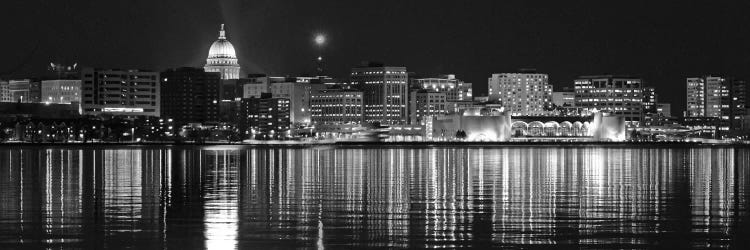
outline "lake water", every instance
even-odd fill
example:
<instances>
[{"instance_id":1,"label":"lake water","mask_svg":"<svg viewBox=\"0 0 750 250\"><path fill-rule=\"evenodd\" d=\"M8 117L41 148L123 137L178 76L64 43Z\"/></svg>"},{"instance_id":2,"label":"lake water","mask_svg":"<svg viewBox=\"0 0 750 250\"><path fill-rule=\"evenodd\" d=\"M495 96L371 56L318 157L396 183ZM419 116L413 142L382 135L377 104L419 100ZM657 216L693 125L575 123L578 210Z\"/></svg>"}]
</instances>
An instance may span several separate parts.
<instances>
[{"instance_id":1,"label":"lake water","mask_svg":"<svg viewBox=\"0 0 750 250\"><path fill-rule=\"evenodd\" d=\"M72 248L203 248L222 249L241 248L409 248L502 247L535 248L562 244L568 247L611 248L672 247L676 249L741 247L749 243L750 150L746 148L573 146L445 147L237 147L223 146L193 147L4 147L0 151L0 249L61 247Z\"/></svg>"}]
</instances>

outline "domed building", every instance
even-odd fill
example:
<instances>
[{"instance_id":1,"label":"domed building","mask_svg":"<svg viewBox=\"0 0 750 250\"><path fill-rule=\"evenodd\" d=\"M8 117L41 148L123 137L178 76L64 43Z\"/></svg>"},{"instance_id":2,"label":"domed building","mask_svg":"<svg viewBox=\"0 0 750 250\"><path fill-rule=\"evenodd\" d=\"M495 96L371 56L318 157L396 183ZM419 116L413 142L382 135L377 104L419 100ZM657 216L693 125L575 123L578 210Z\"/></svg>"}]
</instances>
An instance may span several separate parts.
<instances>
[{"instance_id":1,"label":"domed building","mask_svg":"<svg viewBox=\"0 0 750 250\"><path fill-rule=\"evenodd\" d=\"M206 72L217 72L221 73L221 79L225 80L228 79L239 79L239 74L240 68L234 47L226 38L226 33L224 29L224 24L222 24L219 34L218 40L213 43L210 48L207 60L207 63L204 68Z\"/></svg>"}]
</instances>

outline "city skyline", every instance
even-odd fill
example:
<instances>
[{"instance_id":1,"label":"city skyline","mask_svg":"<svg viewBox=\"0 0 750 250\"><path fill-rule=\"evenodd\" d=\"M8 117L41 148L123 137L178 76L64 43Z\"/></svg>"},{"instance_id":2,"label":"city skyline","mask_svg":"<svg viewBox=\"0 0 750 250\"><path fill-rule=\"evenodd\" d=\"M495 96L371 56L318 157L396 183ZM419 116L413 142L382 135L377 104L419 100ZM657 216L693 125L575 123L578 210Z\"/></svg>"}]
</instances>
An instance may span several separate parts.
<instances>
[{"instance_id":1,"label":"city skyline","mask_svg":"<svg viewBox=\"0 0 750 250\"><path fill-rule=\"evenodd\" d=\"M747 78L748 52L748 35L740 28L748 17L741 14L742 5L748 3L681 4L629 2L625 3L555 3L542 6L514 3L472 2L453 12L451 3L433 2L383 2L383 8L364 8L361 4L324 2L310 3L221 1L212 3L181 2L177 7L169 3L153 4L133 2L100 16L111 4L70 3L68 7L46 2L38 9L34 1L9 4L10 14L2 17L8 33L25 39L3 41L4 47L12 47L7 61L0 63L0 78L21 78L39 74L50 61L77 62L81 65L115 68L144 68L158 71L185 66L199 67L205 64L206 44L215 40L218 25L225 22L245 74L294 75L315 74L317 52L312 38L319 33L326 34L326 72L333 76L346 76L350 68L362 61L382 61L389 65L407 67L409 71L431 76L450 73L474 84L475 95L486 95L486 77L493 73L513 72L520 68L534 68L550 76L549 82L558 91L563 87L570 87L578 76L597 74L634 74L642 77L646 86L656 87L663 101L673 104L673 110L685 110L684 78L718 74ZM613 9L625 14L614 18L608 16ZM352 18L363 14L372 18ZM173 6L168 15L161 15ZM66 20L60 23L47 20ZM377 35L384 32L392 36ZM673 88L681 91L664 91Z\"/></svg>"}]
</instances>

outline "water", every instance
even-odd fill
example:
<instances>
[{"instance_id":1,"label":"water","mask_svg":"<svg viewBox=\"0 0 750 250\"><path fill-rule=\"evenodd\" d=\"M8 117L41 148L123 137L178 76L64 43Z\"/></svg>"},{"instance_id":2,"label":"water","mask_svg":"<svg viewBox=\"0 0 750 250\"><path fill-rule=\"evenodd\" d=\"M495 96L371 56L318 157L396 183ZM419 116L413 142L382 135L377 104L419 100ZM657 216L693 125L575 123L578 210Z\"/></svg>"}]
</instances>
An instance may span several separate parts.
<instances>
[{"instance_id":1,"label":"water","mask_svg":"<svg viewBox=\"0 0 750 250\"><path fill-rule=\"evenodd\" d=\"M214 249L249 248L407 248L503 247L526 248L551 247L554 243L579 248L642 248L646 247L703 248L721 248L747 245L750 177L750 149L728 148L662 148L576 146L572 147L478 147L462 148L440 147L312 147L308 148L230 147L50 147L0 147L0 248L147 248L210 248Z\"/></svg>"}]
</instances>

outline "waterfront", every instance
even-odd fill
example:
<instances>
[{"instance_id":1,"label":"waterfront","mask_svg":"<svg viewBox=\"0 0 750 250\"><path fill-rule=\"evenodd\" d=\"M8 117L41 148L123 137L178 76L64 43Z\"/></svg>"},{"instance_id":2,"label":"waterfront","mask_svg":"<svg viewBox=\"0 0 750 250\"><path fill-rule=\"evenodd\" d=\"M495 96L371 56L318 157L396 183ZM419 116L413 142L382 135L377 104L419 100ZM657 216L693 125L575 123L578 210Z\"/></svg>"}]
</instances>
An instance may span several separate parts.
<instances>
[{"instance_id":1,"label":"waterfront","mask_svg":"<svg viewBox=\"0 0 750 250\"><path fill-rule=\"evenodd\" d=\"M170 248L268 248L441 247L560 247L549 244L577 247L614 248L642 248L652 246L683 248L729 247L747 243L736 235L747 235L750 180L750 149L725 147L636 146L489 146L483 147L371 146L251 147L217 146L171 146L33 147L0 148L0 248L27 247L54 247L117 248L125 245Z\"/></svg>"}]
</instances>

